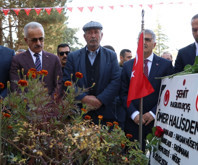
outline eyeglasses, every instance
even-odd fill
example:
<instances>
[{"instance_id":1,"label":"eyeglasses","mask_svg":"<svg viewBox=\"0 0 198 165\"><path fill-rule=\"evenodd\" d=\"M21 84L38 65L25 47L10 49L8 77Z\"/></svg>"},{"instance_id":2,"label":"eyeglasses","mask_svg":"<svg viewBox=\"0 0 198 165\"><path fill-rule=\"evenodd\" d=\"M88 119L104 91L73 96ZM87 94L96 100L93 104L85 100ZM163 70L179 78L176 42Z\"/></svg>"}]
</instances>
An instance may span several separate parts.
<instances>
[{"instance_id":1,"label":"eyeglasses","mask_svg":"<svg viewBox=\"0 0 198 165\"><path fill-rule=\"evenodd\" d=\"M194 28L192 28L192 30L195 34L198 30L198 29Z\"/></svg>"},{"instance_id":2,"label":"eyeglasses","mask_svg":"<svg viewBox=\"0 0 198 165\"><path fill-rule=\"evenodd\" d=\"M38 39L41 43L42 42L44 41L44 37L39 37L41 38L34 38L30 39L31 41L36 43L37 41L38 43Z\"/></svg>"},{"instance_id":3,"label":"eyeglasses","mask_svg":"<svg viewBox=\"0 0 198 165\"><path fill-rule=\"evenodd\" d=\"M59 52L60 57L61 56L64 56L64 54L68 55L70 52L71 51L67 51L65 52Z\"/></svg>"},{"instance_id":4,"label":"eyeglasses","mask_svg":"<svg viewBox=\"0 0 198 165\"><path fill-rule=\"evenodd\" d=\"M152 38L144 38L145 41L150 42L152 41Z\"/></svg>"}]
</instances>

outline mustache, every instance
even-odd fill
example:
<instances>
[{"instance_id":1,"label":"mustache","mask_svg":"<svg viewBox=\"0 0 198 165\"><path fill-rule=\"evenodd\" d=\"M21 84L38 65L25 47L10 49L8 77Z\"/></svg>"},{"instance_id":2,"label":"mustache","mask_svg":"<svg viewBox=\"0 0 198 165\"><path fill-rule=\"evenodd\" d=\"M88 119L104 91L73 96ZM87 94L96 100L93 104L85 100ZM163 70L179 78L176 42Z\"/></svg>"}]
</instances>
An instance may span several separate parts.
<instances>
[{"instance_id":1,"label":"mustache","mask_svg":"<svg viewBox=\"0 0 198 165\"><path fill-rule=\"evenodd\" d=\"M97 40L95 39L91 39L90 42L97 42Z\"/></svg>"},{"instance_id":2,"label":"mustache","mask_svg":"<svg viewBox=\"0 0 198 165\"><path fill-rule=\"evenodd\" d=\"M37 45L33 48L42 48L42 46L41 45Z\"/></svg>"}]
</instances>

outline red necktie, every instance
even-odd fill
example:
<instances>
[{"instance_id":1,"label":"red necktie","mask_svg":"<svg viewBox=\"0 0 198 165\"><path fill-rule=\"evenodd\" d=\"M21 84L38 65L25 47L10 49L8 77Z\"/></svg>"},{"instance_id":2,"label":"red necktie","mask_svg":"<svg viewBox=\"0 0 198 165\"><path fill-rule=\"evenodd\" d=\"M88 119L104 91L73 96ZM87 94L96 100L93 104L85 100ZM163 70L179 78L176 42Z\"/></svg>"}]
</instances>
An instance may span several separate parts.
<instances>
[{"instance_id":1,"label":"red necktie","mask_svg":"<svg viewBox=\"0 0 198 165\"><path fill-rule=\"evenodd\" d=\"M144 73L147 78L148 78L148 65L147 64L149 60L147 59L145 59L144 62Z\"/></svg>"}]
</instances>

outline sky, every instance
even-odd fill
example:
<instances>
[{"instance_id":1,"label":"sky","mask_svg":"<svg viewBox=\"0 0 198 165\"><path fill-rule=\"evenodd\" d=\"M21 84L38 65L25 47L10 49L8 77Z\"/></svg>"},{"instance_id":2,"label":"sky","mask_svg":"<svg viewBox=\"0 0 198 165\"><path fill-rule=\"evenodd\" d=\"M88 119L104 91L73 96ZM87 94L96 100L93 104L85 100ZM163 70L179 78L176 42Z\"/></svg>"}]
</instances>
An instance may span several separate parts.
<instances>
[{"instance_id":1,"label":"sky","mask_svg":"<svg viewBox=\"0 0 198 165\"><path fill-rule=\"evenodd\" d=\"M101 42L102 46L106 45L110 45L114 47L118 57L121 50L125 48L131 50L134 58L136 54L137 44L137 39L138 35L141 30L142 16L142 8L145 12L144 21L144 28L148 29L155 30L157 26L157 21L161 24L164 35L165 33L168 37L168 40L166 44L170 47L168 50L174 55L174 59L177 54L177 50L194 42L191 30L191 17L198 13L198 1L194 0L74 0L67 3L67 7L72 7L72 12L68 10L66 15L68 16L68 20L67 25L71 28L78 28L79 30L76 35L81 43L85 46L86 44L83 35L82 27L89 21L96 21L100 22L103 26L103 38ZM91 13L88 7L94 7ZM79 10L80 7L84 7L82 11ZM99 8L103 5L103 9ZM113 10L110 6L114 6ZM152 7L148 5L152 5Z\"/></svg>"}]
</instances>

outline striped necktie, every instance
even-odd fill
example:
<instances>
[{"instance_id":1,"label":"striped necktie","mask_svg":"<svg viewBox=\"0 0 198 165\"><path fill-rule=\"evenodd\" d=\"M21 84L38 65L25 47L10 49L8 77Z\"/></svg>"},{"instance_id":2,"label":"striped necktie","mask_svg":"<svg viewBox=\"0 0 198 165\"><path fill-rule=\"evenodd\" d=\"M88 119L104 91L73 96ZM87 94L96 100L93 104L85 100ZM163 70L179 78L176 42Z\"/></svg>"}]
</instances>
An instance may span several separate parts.
<instances>
[{"instance_id":1,"label":"striped necktie","mask_svg":"<svg viewBox=\"0 0 198 165\"><path fill-rule=\"evenodd\" d=\"M35 67L36 65L36 70L39 71L42 69L41 64L40 58L38 53L35 53L34 55L36 58Z\"/></svg>"},{"instance_id":2,"label":"striped necktie","mask_svg":"<svg viewBox=\"0 0 198 165\"><path fill-rule=\"evenodd\" d=\"M144 73L147 78L148 78L148 65L147 64L149 61L150 60L146 59L144 61Z\"/></svg>"}]
</instances>

